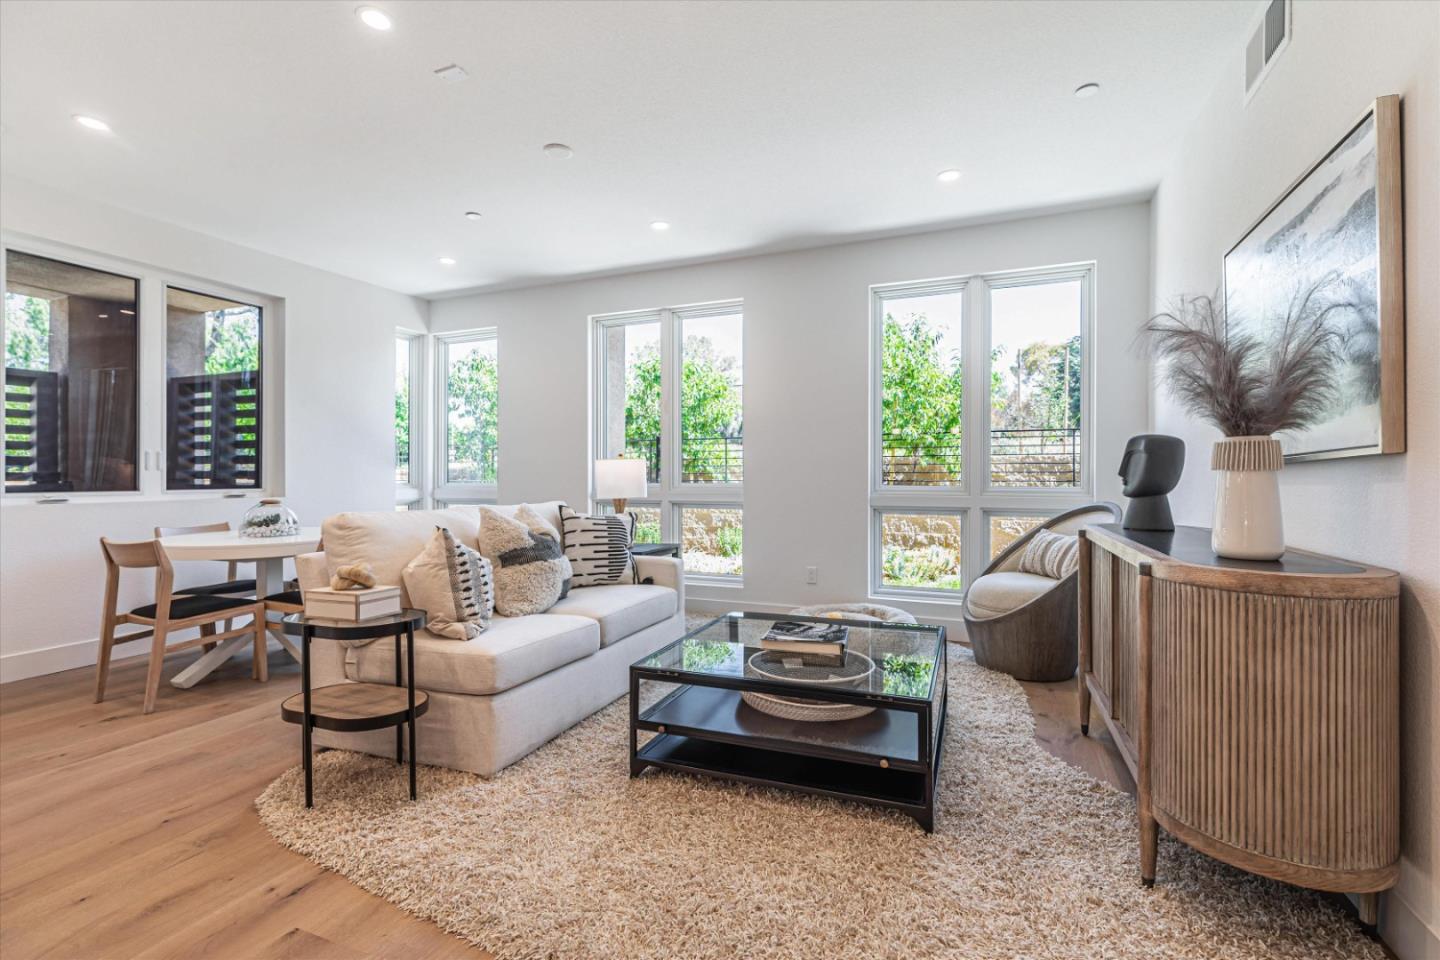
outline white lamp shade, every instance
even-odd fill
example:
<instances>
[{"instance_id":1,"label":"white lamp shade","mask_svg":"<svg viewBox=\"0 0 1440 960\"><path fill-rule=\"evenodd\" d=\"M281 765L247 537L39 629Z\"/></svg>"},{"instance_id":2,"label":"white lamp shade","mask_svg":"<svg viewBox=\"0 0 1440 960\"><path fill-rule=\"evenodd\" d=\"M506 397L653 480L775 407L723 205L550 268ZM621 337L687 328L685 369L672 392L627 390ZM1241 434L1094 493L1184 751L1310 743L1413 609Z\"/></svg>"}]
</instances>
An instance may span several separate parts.
<instances>
[{"instance_id":1,"label":"white lamp shade","mask_svg":"<svg viewBox=\"0 0 1440 960\"><path fill-rule=\"evenodd\" d=\"M636 458L616 458L612 459L596 459L595 464L595 496L596 500L631 499L643 498L648 494L647 479L647 461Z\"/></svg>"}]
</instances>

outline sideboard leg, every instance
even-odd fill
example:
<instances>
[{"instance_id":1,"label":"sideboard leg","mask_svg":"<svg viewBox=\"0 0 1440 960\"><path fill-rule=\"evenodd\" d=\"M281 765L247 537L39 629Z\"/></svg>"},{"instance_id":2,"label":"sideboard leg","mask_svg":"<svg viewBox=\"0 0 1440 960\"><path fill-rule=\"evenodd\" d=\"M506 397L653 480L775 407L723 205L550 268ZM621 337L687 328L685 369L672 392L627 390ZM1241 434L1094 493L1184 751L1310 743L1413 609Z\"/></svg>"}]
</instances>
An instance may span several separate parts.
<instances>
[{"instance_id":1,"label":"sideboard leg","mask_svg":"<svg viewBox=\"0 0 1440 960\"><path fill-rule=\"evenodd\" d=\"M1141 874L1142 884L1147 887L1153 886L1156 874L1156 870L1158 839L1158 824L1148 810L1143 810L1140 817L1141 865Z\"/></svg>"},{"instance_id":2,"label":"sideboard leg","mask_svg":"<svg viewBox=\"0 0 1440 960\"><path fill-rule=\"evenodd\" d=\"M1378 922L1378 900L1379 894L1374 892L1358 894L1358 906L1359 920L1368 932L1373 932Z\"/></svg>"}]
</instances>

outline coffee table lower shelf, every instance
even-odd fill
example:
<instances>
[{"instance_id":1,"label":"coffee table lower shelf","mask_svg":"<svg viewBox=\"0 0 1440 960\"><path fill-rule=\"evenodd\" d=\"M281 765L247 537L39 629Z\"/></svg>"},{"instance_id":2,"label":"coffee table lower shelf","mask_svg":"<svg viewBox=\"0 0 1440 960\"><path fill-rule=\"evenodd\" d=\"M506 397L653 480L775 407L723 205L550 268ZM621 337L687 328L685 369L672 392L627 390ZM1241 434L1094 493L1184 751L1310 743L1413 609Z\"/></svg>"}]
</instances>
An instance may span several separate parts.
<instances>
[{"instance_id":1,"label":"coffee table lower shelf","mask_svg":"<svg viewBox=\"0 0 1440 960\"><path fill-rule=\"evenodd\" d=\"M925 773L787 752L674 733L660 733L639 748L631 759L630 776L639 776L648 766L657 768L791 790L899 810L915 819L927 833L933 831L933 781ZM937 746L936 767L943 736Z\"/></svg>"}]
</instances>

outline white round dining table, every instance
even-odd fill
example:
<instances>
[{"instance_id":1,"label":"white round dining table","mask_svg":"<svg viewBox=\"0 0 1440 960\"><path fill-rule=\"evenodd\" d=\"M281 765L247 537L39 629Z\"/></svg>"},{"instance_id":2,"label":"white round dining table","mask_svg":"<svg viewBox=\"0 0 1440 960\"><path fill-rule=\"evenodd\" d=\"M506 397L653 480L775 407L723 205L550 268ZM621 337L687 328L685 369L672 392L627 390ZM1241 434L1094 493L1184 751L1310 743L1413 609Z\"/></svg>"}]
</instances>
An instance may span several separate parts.
<instances>
[{"instance_id":1,"label":"white round dining table","mask_svg":"<svg viewBox=\"0 0 1440 960\"><path fill-rule=\"evenodd\" d=\"M321 539L321 527L302 527L296 535L261 538L241 537L237 531L218 531L161 537L160 544L172 562L197 561L248 562L256 565L256 596L262 598L284 591L284 563L287 558L316 551ZM251 641L242 635L222 642L172 678L172 686L189 688L209 674ZM269 626L267 631L294 657L299 660L299 651L277 626Z\"/></svg>"}]
</instances>

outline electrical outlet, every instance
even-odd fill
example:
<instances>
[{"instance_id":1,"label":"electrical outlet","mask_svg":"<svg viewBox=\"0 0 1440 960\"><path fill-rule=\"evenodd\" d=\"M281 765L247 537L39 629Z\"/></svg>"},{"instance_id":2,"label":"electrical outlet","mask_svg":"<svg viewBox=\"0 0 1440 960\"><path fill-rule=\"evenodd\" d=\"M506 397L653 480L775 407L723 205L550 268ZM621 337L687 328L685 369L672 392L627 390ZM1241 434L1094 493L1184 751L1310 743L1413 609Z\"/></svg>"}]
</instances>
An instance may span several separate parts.
<instances>
[{"instance_id":1,"label":"electrical outlet","mask_svg":"<svg viewBox=\"0 0 1440 960\"><path fill-rule=\"evenodd\" d=\"M806 566L806 583L813 585L818 583L818 568L815 566Z\"/></svg>"}]
</instances>

